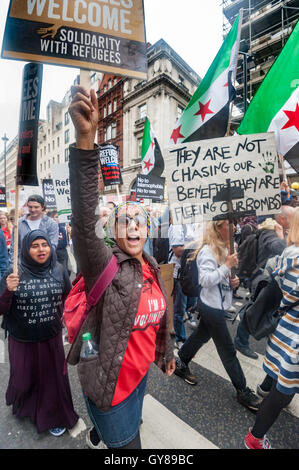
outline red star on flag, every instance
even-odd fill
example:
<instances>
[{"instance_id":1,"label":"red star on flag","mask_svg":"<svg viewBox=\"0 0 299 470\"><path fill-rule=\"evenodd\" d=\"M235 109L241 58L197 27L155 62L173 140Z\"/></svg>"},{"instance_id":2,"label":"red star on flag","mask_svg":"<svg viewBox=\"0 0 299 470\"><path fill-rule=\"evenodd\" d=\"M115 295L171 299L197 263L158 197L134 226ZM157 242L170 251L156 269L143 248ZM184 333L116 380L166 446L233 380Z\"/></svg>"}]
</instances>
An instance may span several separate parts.
<instances>
[{"instance_id":1,"label":"red star on flag","mask_svg":"<svg viewBox=\"0 0 299 470\"><path fill-rule=\"evenodd\" d=\"M150 170L150 167L154 165L150 162L150 158L147 162L144 162L144 169Z\"/></svg>"},{"instance_id":2,"label":"red star on flag","mask_svg":"<svg viewBox=\"0 0 299 470\"><path fill-rule=\"evenodd\" d=\"M151 144L152 148L156 145L155 144L154 140L155 139L151 140Z\"/></svg>"},{"instance_id":3,"label":"red star on flag","mask_svg":"<svg viewBox=\"0 0 299 470\"><path fill-rule=\"evenodd\" d=\"M299 105L297 102L295 111L283 110L283 111L289 119L289 121L281 128L284 129L291 127L294 125L299 132Z\"/></svg>"},{"instance_id":4,"label":"red star on flag","mask_svg":"<svg viewBox=\"0 0 299 470\"><path fill-rule=\"evenodd\" d=\"M176 145L179 138L184 138L185 136L180 133L180 131L182 126L181 124L178 128L174 129L171 135L171 139L173 140Z\"/></svg>"},{"instance_id":5,"label":"red star on flag","mask_svg":"<svg viewBox=\"0 0 299 470\"><path fill-rule=\"evenodd\" d=\"M201 115L202 121L203 123L207 114L214 114L214 112L209 109L209 104L210 106L211 98L206 104L202 104L199 100L199 108L200 108L198 112L194 114L197 115Z\"/></svg>"}]
</instances>

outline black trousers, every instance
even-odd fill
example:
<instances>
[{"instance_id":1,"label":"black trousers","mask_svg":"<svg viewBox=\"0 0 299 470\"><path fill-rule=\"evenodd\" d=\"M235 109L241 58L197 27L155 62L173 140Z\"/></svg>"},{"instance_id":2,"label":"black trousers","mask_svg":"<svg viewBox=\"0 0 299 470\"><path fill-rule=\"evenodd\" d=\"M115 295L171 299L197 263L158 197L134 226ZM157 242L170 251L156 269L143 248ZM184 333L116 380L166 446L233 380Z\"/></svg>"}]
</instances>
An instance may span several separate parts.
<instances>
[{"instance_id":1,"label":"black trousers","mask_svg":"<svg viewBox=\"0 0 299 470\"><path fill-rule=\"evenodd\" d=\"M246 387L246 380L242 369L236 354L236 351L226 323L224 310L215 309L204 304L199 300L198 305L200 316L200 320L199 325L195 331L189 336L179 351L179 357L185 364L189 363L201 347L212 338L213 340L222 363L234 386L238 390L244 390Z\"/></svg>"}]
</instances>

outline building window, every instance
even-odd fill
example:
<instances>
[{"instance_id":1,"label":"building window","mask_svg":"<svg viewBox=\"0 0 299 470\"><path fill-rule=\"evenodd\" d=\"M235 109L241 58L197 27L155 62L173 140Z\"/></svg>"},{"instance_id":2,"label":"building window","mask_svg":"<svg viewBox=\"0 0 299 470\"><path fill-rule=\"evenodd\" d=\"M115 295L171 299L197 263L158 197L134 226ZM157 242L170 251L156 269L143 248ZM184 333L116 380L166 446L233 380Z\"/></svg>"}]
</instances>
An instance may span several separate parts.
<instances>
[{"instance_id":1,"label":"building window","mask_svg":"<svg viewBox=\"0 0 299 470\"><path fill-rule=\"evenodd\" d=\"M108 115L111 114L112 110L112 104L110 101L108 104Z\"/></svg>"},{"instance_id":2,"label":"building window","mask_svg":"<svg viewBox=\"0 0 299 470\"><path fill-rule=\"evenodd\" d=\"M48 160L48 170L50 168L51 164L50 160Z\"/></svg>"},{"instance_id":3,"label":"building window","mask_svg":"<svg viewBox=\"0 0 299 470\"><path fill-rule=\"evenodd\" d=\"M105 141L116 138L116 129L117 127L116 122L114 122L112 123L106 127L105 131L104 138Z\"/></svg>"},{"instance_id":4,"label":"building window","mask_svg":"<svg viewBox=\"0 0 299 470\"><path fill-rule=\"evenodd\" d=\"M114 85L118 84L117 83L117 78L115 76L114 81Z\"/></svg>"},{"instance_id":5,"label":"building window","mask_svg":"<svg viewBox=\"0 0 299 470\"><path fill-rule=\"evenodd\" d=\"M147 107L146 103L144 104L140 106L139 105L138 111L139 109L139 119L142 119L146 117L147 111Z\"/></svg>"},{"instance_id":6,"label":"building window","mask_svg":"<svg viewBox=\"0 0 299 470\"><path fill-rule=\"evenodd\" d=\"M70 138L70 132L68 128L65 132L65 144L67 144L69 142Z\"/></svg>"},{"instance_id":7,"label":"building window","mask_svg":"<svg viewBox=\"0 0 299 470\"><path fill-rule=\"evenodd\" d=\"M44 155L46 155L46 146L44 146Z\"/></svg>"},{"instance_id":8,"label":"building window","mask_svg":"<svg viewBox=\"0 0 299 470\"><path fill-rule=\"evenodd\" d=\"M180 74L179 77L178 81L179 85L185 84L184 83L184 76L183 78Z\"/></svg>"},{"instance_id":9,"label":"building window","mask_svg":"<svg viewBox=\"0 0 299 470\"><path fill-rule=\"evenodd\" d=\"M40 172L42 172L42 164L40 164Z\"/></svg>"},{"instance_id":10,"label":"building window","mask_svg":"<svg viewBox=\"0 0 299 470\"><path fill-rule=\"evenodd\" d=\"M67 111L64 116L64 123L65 125L69 124L69 114Z\"/></svg>"},{"instance_id":11,"label":"building window","mask_svg":"<svg viewBox=\"0 0 299 470\"><path fill-rule=\"evenodd\" d=\"M91 84L95 83L96 79L96 73L93 73L90 78L90 80Z\"/></svg>"},{"instance_id":12,"label":"building window","mask_svg":"<svg viewBox=\"0 0 299 470\"><path fill-rule=\"evenodd\" d=\"M104 93L106 93L107 89L107 85L104 85L103 90Z\"/></svg>"},{"instance_id":13,"label":"building window","mask_svg":"<svg viewBox=\"0 0 299 470\"><path fill-rule=\"evenodd\" d=\"M54 151L55 147L55 142L56 141L52 140L52 148Z\"/></svg>"},{"instance_id":14,"label":"building window","mask_svg":"<svg viewBox=\"0 0 299 470\"><path fill-rule=\"evenodd\" d=\"M111 79L109 79L108 84L108 88L109 90L112 86L112 82Z\"/></svg>"},{"instance_id":15,"label":"building window","mask_svg":"<svg viewBox=\"0 0 299 470\"><path fill-rule=\"evenodd\" d=\"M180 106L178 104L177 109L177 119L180 119L183 113L184 109Z\"/></svg>"},{"instance_id":16,"label":"building window","mask_svg":"<svg viewBox=\"0 0 299 470\"><path fill-rule=\"evenodd\" d=\"M107 109L106 105L104 106L103 117L105 118L107 115Z\"/></svg>"},{"instance_id":17,"label":"building window","mask_svg":"<svg viewBox=\"0 0 299 470\"><path fill-rule=\"evenodd\" d=\"M57 147L61 146L60 145L60 139L61 138L57 137Z\"/></svg>"},{"instance_id":18,"label":"building window","mask_svg":"<svg viewBox=\"0 0 299 470\"><path fill-rule=\"evenodd\" d=\"M53 157L53 164L55 164L55 157Z\"/></svg>"},{"instance_id":19,"label":"building window","mask_svg":"<svg viewBox=\"0 0 299 470\"><path fill-rule=\"evenodd\" d=\"M40 150L40 158L42 158L42 147Z\"/></svg>"},{"instance_id":20,"label":"building window","mask_svg":"<svg viewBox=\"0 0 299 470\"><path fill-rule=\"evenodd\" d=\"M117 101L118 100L114 99L113 104L113 111L114 113L117 109Z\"/></svg>"},{"instance_id":21,"label":"building window","mask_svg":"<svg viewBox=\"0 0 299 470\"><path fill-rule=\"evenodd\" d=\"M140 138L138 140L138 158L141 158L142 150L142 140L144 139Z\"/></svg>"},{"instance_id":22,"label":"building window","mask_svg":"<svg viewBox=\"0 0 299 470\"><path fill-rule=\"evenodd\" d=\"M64 152L65 161L66 163L69 159L69 148L66 148Z\"/></svg>"},{"instance_id":23,"label":"building window","mask_svg":"<svg viewBox=\"0 0 299 470\"><path fill-rule=\"evenodd\" d=\"M58 153L57 158L57 164L60 164L60 156Z\"/></svg>"},{"instance_id":24,"label":"building window","mask_svg":"<svg viewBox=\"0 0 299 470\"><path fill-rule=\"evenodd\" d=\"M48 144L48 152L50 152L50 144Z\"/></svg>"}]
</instances>

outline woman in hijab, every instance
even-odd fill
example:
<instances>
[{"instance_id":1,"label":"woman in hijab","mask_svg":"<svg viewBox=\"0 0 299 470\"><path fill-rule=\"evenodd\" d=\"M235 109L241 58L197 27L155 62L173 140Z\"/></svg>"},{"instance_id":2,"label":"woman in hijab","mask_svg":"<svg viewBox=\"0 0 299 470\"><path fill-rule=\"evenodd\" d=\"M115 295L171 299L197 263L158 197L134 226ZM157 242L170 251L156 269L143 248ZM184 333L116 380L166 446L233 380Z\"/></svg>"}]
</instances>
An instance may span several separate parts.
<instances>
[{"instance_id":1,"label":"woman in hijab","mask_svg":"<svg viewBox=\"0 0 299 470\"><path fill-rule=\"evenodd\" d=\"M13 414L20 418L29 417L36 426L39 433L49 430L53 436L62 435L67 428L72 428L78 420L78 415L74 411L68 377L63 374L64 358L64 352L62 338L62 317L64 301L71 287L67 272L57 261L56 254L46 233L41 230L32 230L23 238L18 275L12 273L9 270L0 282L0 314L4 315L2 326L8 334L8 343L10 366L10 377L6 397L7 406L12 405Z\"/></svg>"}]
</instances>

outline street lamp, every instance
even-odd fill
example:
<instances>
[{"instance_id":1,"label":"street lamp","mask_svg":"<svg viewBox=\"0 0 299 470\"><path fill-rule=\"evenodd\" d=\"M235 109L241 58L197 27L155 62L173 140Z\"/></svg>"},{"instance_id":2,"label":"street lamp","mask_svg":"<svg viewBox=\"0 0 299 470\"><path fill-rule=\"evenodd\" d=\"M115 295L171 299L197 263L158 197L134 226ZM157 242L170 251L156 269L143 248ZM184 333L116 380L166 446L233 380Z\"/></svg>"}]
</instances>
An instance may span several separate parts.
<instances>
[{"instance_id":1,"label":"street lamp","mask_svg":"<svg viewBox=\"0 0 299 470\"><path fill-rule=\"evenodd\" d=\"M247 108L247 71L253 69L255 66L254 57L252 54L245 52L239 51L239 52L243 57L243 93L244 111L244 115L245 115Z\"/></svg>"},{"instance_id":2,"label":"street lamp","mask_svg":"<svg viewBox=\"0 0 299 470\"><path fill-rule=\"evenodd\" d=\"M2 139L4 142L4 181L5 191L6 189L6 144L9 139L7 137L5 132L4 135L2 138Z\"/></svg>"}]
</instances>

